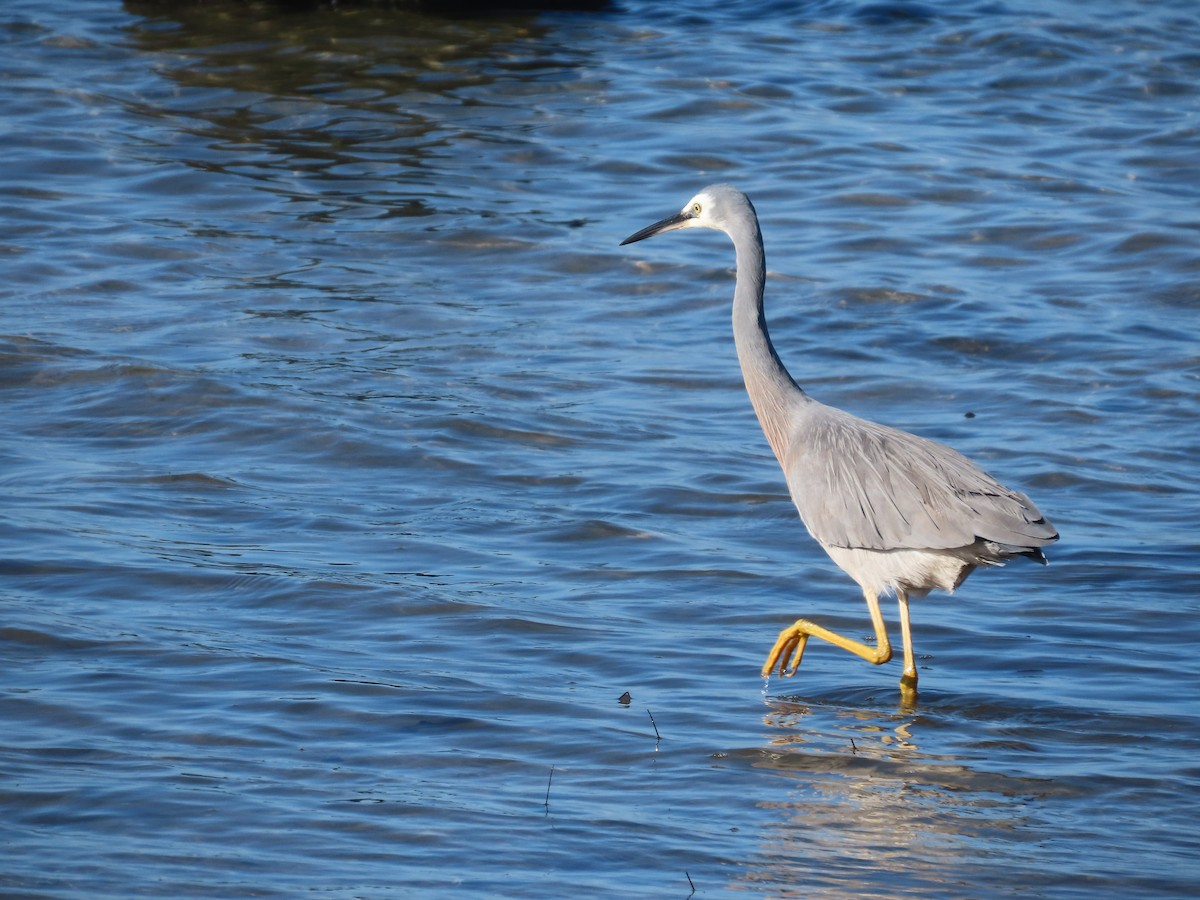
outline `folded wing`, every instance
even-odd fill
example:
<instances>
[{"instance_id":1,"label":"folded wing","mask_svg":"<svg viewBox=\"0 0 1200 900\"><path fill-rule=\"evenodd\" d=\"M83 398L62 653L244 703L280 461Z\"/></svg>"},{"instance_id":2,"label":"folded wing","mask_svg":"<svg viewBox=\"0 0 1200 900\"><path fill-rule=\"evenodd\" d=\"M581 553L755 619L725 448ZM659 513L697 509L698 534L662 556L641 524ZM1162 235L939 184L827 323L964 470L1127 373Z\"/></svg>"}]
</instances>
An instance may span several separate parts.
<instances>
[{"instance_id":1,"label":"folded wing","mask_svg":"<svg viewBox=\"0 0 1200 900\"><path fill-rule=\"evenodd\" d=\"M1058 538L1054 528L1026 495L1006 488L957 451L928 439L874 423L816 402L809 404L798 422L784 462L791 495L809 532L824 545L879 550L906 549L950 549L970 546L979 540L990 541L1014 553L1029 553L1040 558L1037 548Z\"/></svg>"}]
</instances>

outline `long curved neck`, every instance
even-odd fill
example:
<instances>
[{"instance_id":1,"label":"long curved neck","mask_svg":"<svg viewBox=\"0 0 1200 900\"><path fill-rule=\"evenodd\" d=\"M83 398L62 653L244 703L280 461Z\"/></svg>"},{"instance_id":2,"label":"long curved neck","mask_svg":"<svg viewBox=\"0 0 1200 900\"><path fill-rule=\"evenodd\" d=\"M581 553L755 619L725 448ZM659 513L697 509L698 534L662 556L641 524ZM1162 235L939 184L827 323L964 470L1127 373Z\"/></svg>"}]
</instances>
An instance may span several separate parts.
<instances>
[{"instance_id":1,"label":"long curved neck","mask_svg":"<svg viewBox=\"0 0 1200 900\"><path fill-rule=\"evenodd\" d=\"M783 463L789 435L786 430L787 412L793 402L807 398L783 365L770 339L764 312L763 299L766 269L761 237L757 221L751 220L746 228L730 234L736 253L736 283L733 307L733 329L736 348L746 388L764 433L778 460Z\"/></svg>"}]
</instances>

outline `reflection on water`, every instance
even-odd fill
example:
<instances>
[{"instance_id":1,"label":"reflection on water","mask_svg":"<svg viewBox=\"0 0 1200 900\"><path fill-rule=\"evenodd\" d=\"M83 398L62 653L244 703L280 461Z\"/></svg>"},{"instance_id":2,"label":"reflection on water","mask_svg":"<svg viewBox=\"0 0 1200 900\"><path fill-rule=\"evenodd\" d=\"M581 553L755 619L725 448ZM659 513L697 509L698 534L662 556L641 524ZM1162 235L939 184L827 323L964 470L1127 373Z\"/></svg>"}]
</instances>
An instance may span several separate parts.
<instances>
[{"instance_id":1,"label":"reflection on water","mask_svg":"<svg viewBox=\"0 0 1200 900\"><path fill-rule=\"evenodd\" d=\"M815 713L811 707L780 701L764 721L773 734L781 731L753 764L778 773L789 783L786 799L762 804L772 812L772 821L764 832L760 863L745 879L780 896L805 896L814 891L827 897L926 896L953 893L991 841L1018 842L1028 822L1030 804L1070 793L1049 779L1007 776L977 768L978 759L921 751L920 736L929 724L914 712L884 715L865 709L844 708L815 711L822 722L816 731L804 722ZM796 872L803 865L805 874L797 884ZM1042 839L1033 829L1029 841Z\"/></svg>"},{"instance_id":2,"label":"reflection on water","mask_svg":"<svg viewBox=\"0 0 1200 900\"><path fill-rule=\"evenodd\" d=\"M1017 710L990 703L957 705L937 702L931 710L889 712L848 696L836 705L774 699L765 718L769 748L738 754L752 766L777 773L785 781L785 797L761 804L771 812L757 863L744 878L783 897L817 890L821 896L921 896L952 894L964 884L989 884L989 890L1095 890L1104 877L1078 872L1069 849L1118 823L1133 823L1138 814L1124 804L1151 787L1146 769L1125 768L1121 759L1107 750L1094 757L1096 729L1081 716L1066 710ZM1170 891L1174 872L1146 870L1147 848L1109 850L1102 865L1106 877L1123 879L1150 892ZM1053 742L1076 743L1077 758L1046 767L1038 759ZM1180 829L1151 849L1160 859L1176 856L1192 843ZM1090 717L1120 729L1123 723L1098 711ZM988 863L999 851L1005 860L1001 867ZM1114 806L1111 797L1126 798Z\"/></svg>"}]
</instances>

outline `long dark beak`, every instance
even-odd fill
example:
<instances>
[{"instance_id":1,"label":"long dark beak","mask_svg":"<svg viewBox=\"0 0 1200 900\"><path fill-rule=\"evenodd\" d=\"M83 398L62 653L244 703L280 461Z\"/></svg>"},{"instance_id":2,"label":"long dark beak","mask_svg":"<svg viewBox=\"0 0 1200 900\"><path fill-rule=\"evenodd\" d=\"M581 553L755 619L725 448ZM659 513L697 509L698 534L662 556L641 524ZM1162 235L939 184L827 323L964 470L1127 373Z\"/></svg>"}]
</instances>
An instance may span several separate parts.
<instances>
[{"instance_id":1,"label":"long dark beak","mask_svg":"<svg viewBox=\"0 0 1200 900\"><path fill-rule=\"evenodd\" d=\"M682 227L693 217L689 212L680 212L668 217L633 234L621 242L622 246L648 238L658 234Z\"/></svg>"}]
</instances>

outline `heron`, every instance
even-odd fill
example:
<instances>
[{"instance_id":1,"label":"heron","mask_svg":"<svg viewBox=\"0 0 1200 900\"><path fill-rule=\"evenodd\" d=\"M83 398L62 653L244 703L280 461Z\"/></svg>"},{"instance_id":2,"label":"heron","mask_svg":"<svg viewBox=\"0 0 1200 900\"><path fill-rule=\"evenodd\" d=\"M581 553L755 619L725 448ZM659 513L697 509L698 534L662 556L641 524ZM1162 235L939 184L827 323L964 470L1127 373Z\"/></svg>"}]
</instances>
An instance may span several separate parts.
<instances>
[{"instance_id":1,"label":"heron","mask_svg":"<svg viewBox=\"0 0 1200 900\"><path fill-rule=\"evenodd\" d=\"M902 694L915 699L918 677L912 642L909 601L937 589L952 593L978 567L998 567L1017 556L1047 564L1042 547L1058 539L1057 531L1025 494L1005 487L956 450L937 442L862 418L814 399L793 380L771 341L764 312L765 252L758 217L749 197L730 184L716 184L701 190L678 212L627 237L622 246L674 230L700 228L724 232L735 246L736 270L732 316L735 345L747 393L766 438L783 471L791 497L808 532L833 560L863 591L875 634L874 647L801 617L781 631L762 669L762 675L795 676L810 636L820 638L879 666L891 660L892 650L880 605L880 597L896 596L903 647Z\"/></svg>"}]
</instances>

